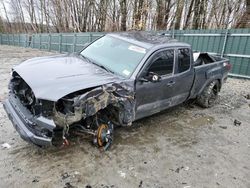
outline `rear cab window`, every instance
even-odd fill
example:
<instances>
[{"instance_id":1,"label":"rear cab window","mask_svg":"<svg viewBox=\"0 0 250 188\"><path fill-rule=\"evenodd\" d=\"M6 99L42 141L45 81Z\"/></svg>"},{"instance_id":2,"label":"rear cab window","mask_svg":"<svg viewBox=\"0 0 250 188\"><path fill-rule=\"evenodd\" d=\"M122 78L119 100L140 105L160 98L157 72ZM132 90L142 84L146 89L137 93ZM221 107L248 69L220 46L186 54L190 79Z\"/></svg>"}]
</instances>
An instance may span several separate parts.
<instances>
[{"instance_id":1,"label":"rear cab window","mask_svg":"<svg viewBox=\"0 0 250 188\"><path fill-rule=\"evenodd\" d=\"M191 52L190 48L181 48L177 49L177 60L176 64L177 68L177 73L180 73L185 72L189 70L191 65Z\"/></svg>"}]
</instances>

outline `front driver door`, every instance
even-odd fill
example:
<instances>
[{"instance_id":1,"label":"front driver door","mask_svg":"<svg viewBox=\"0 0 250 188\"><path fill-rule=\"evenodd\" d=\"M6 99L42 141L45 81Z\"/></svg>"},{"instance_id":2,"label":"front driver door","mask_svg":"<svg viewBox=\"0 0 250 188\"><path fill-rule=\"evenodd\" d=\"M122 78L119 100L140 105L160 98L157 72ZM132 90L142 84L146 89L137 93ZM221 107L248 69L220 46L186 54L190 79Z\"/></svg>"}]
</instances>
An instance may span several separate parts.
<instances>
[{"instance_id":1,"label":"front driver door","mask_svg":"<svg viewBox=\"0 0 250 188\"><path fill-rule=\"evenodd\" d=\"M142 70L137 79L136 84L136 119L138 119L151 115L160 111L166 108L171 105L171 98L173 95L173 86L175 82L173 74L175 57L175 49L163 49L165 50L160 50L154 53L145 64ZM146 80L150 73L158 74L160 76L160 80L158 82L146 81Z\"/></svg>"}]
</instances>

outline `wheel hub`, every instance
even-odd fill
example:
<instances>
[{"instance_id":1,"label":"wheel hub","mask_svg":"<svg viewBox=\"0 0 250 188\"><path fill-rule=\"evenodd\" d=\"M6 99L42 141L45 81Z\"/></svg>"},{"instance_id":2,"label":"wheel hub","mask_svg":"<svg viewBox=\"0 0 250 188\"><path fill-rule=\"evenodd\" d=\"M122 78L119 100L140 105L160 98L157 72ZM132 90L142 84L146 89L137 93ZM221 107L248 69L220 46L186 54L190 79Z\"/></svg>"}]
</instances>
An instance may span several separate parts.
<instances>
[{"instance_id":1,"label":"wheel hub","mask_svg":"<svg viewBox=\"0 0 250 188\"><path fill-rule=\"evenodd\" d=\"M94 139L94 144L95 142L97 146L105 150L107 150L110 146L113 140L113 126L110 122L107 124L102 124L98 127L95 138Z\"/></svg>"}]
</instances>

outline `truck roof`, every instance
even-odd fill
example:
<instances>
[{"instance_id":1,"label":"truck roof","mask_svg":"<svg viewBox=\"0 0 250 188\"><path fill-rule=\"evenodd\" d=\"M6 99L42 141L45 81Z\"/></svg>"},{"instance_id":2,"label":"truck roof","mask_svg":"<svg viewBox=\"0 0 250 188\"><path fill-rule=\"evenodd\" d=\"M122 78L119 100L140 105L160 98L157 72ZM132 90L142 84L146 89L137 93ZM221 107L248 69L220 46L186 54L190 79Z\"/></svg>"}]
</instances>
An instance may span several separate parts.
<instances>
[{"instance_id":1,"label":"truck roof","mask_svg":"<svg viewBox=\"0 0 250 188\"><path fill-rule=\"evenodd\" d=\"M131 32L127 32L111 33L107 35L124 40L131 43L142 47L148 49L158 46L163 46L170 47L181 46L190 47L190 45L186 43L180 42L178 40L165 36L164 33L162 35L158 34L148 33L150 32L129 31Z\"/></svg>"}]
</instances>

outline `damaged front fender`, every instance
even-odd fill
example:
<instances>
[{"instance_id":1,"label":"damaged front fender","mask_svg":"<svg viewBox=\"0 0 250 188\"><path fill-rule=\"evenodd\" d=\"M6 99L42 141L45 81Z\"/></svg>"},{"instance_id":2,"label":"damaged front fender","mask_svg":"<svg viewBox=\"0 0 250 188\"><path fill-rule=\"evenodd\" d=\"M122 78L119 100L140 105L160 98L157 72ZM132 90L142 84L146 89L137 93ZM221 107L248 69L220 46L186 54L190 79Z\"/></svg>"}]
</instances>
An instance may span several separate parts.
<instances>
[{"instance_id":1,"label":"damaged front fender","mask_svg":"<svg viewBox=\"0 0 250 188\"><path fill-rule=\"evenodd\" d=\"M94 115L101 110L106 108L110 108L116 109L115 112L116 119L118 119L119 124L123 126L128 126L132 124L132 122L135 118L135 104L134 93L131 87L124 84L112 83L113 84L108 84L95 88L94 89L79 95L72 97L74 98L67 99L72 101L72 106L72 110L66 109L71 107L65 106L64 105L63 110L59 110L59 108L55 108L54 113L54 121L57 125L62 126L67 126L80 121L86 118ZM64 98L60 100L65 100Z\"/></svg>"}]
</instances>

